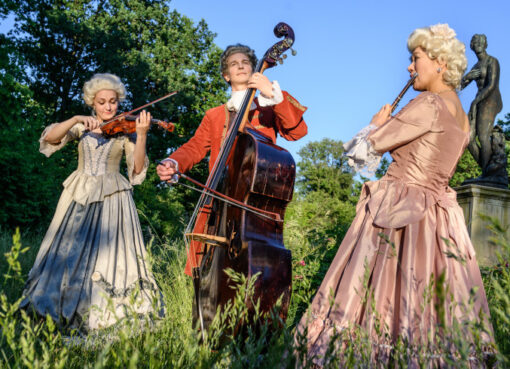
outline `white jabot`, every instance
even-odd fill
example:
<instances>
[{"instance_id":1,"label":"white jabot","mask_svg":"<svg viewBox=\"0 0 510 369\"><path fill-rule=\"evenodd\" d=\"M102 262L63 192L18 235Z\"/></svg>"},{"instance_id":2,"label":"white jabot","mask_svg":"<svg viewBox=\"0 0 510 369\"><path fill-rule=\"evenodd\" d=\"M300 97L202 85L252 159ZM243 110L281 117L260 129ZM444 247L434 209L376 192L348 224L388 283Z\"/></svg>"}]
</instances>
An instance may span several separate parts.
<instances>
[{"instance_id":1,"label":"white jabot","mask_svg":"<svg viewBox=\"0 0 510 369\"><path fill-rule=\"evenodd\" d=\"M226 105L228 110L237 112L240 108L247 90L243 90L239 91L232 91L232 93L231 98L227 101ZM253 101L250 107L250 111L256 109L256 105Z\"/></svg>"},{"instance_id":2,"label":"white jabot","mask_svg":"<svg viewBox=\"0 0 510 369\"><path fill-rule=\"evenodd\" d=\"M368 138L369 133L378 128L374 125L370 125L365 127L359 132L349 141L343 144L344 150L345 150L344 155L348 157L348 164L357 172L369 177L373 177L383 155L374 150Z\"/></svg>"},{"instance_id":3,"label":"white jabot","mask_svg":"<svg viewBox=\"0 0 510 369\"><path fill-rule=\"evenodd\" d=\"M273 81L272 85L273 87L273 98L267 98L260 94L259 93L258 99L260 106L272 106L278 104L283 101L283 95L279 85L277 81ZM244 98L246 90L240 91L232 91L231 98L227 101L226 106L229 111L238 111L240 108ZM253 101L249 109L252 110L256 109L256 105Z\"/></svg>"}]
</instances>

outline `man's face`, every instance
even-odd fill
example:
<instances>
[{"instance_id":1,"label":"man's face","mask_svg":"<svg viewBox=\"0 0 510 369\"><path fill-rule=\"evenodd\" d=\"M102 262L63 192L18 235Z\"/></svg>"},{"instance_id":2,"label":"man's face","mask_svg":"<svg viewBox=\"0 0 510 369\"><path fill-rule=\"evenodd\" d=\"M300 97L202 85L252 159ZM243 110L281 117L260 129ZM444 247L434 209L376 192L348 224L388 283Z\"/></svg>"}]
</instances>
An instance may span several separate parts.
<instances>
[{"instance_id":1,"label":"man's face","mask_svg":"<svg viewBox=\"0 0 510 369\"><path fill-rule=\"evenodd\" d=\"M249 79L251 76L253 71L251 63L249 57L243 53L235 53L228 57L227 62L227 71L224 75L225 80L231 84L247 84Z\"/></svg>"}]
</instances>

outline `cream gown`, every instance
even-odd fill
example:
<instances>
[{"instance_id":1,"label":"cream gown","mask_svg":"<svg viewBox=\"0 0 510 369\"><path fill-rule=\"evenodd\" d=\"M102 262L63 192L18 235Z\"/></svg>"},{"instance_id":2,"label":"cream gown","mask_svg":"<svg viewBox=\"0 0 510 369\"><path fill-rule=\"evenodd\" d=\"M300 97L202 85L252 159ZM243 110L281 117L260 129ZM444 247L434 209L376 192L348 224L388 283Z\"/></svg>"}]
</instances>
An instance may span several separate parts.
<instances>
[{"instance_id":1,"label":"cream gown","mask_svg":"<svg viewBox=\"0 0 510 369\"><path fill-rule=\"evenodd\" d=\"M428 335L436 332L439 318L434 307L435 299L423 300L427 289L443 272L449 295L445 300L446 324L452 324L453 317L459 320L476 320L480 311L489 317L489 310L474 250L468 235L462 211L456 200L456 193L449 187L448 183L467 144L469 135L462 130L439 96L429 92L423 92L384 125L368 134L366 139L358 139L359 151L368 157L389 151L394 159L385 176L378 181L365 183L357 206L357 213L307 313L303 317L298 327L301 333L308 327L308 347L310 355L317 355L319 365L334 331L359 324L370 331L375 341L379 340L374 331L374 319L377 314L390 337L394 339L399 335L415 343L426 342ZM464 312L463 305L467 304L472 288L477 288L473 307ZM365 299L365 284L373 295ZM375 305L375 313L370 307Z\"/></svg>"},{"instance_id":2,"label":"cream gown","mask_svg":"<svg viewBox=\"0 0 510 369\"><path fill-rule=\"evenodd\" d=\"M132 177L134 162L134 139L126 136L108 139L99 134L85 131L83 124L74 125L58 145L49 144L40 138L40 151L48 157L72 140L78 140L78 167L63 183L64 188L52 221L43 240L25 286L23 308L32 308L41 316L48 314L62 326L78 328L84 331L110 326L127 314L147 314L154 311L161 316L160 294L146 259L146 252L136 208L132 196L132 185L140 184L145 178L149 160L146 156L143 172ZM120 162L125 151L129 182L119 172ZM134 304L130 303L131 294L138 291ZM43 132L42 137L51 129L51 125ZM109 300L113 303L111 307L107 306Z\"/></svg>"}]
</instances>

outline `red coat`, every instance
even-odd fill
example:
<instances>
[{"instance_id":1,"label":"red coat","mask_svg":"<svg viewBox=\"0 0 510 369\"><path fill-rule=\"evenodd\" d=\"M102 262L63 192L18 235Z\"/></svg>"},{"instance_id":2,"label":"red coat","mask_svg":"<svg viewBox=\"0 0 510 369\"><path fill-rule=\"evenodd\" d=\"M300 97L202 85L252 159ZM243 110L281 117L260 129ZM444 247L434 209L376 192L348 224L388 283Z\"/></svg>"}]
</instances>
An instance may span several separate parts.
<instances>
[{"instance_id":1,"label":"red coat","mask_svg":"<svg viewBox=\"0 0 510 369\"><path fill-rule=\"evenodd\" d=\"M178 162L180 172L187 172L210 152L209 171L211 171L219 152L227 131L230 114L225 104L207 111L194 136L169 156ZM286 91L282 91L284 100L275 106L260 107L257 99L253 100L258 107L249 114L250 126L267 136L275 143L277 133L289 141L296 141L307 134L307 126L302 117L307 108L301 105ZM200 264L201 254L196 254L202 250L202 245L198 242L192 240L184 273L191 275L191 268ZM207 219L208 209L203 209L195 224L194 232L203 233Z\"/></svg>"},{"instance_id":2,"label":"red coat","mask_svg":"<svg viewBox=\"0 0 510 369\"><path fill-rule=\"evenodd\" d=\"M184 173L188 171L196 164L202 160L210 150L209 170L211 170L219 153L221 145L225 136L229 119L229 112L224 104L207 111L194 136L169 156L179 163L179 171ZM282 91L284 100L275 106L260 107L257 99L254 100L257 106L255 110L250 112L251 121L250 119L251 126L276 142L276 134L278 133L287 140L294 141L299 139L307 134L307 126L302 117L307 108L301 105L289 94L285 91Z\"/></svg>"}]
</instances>

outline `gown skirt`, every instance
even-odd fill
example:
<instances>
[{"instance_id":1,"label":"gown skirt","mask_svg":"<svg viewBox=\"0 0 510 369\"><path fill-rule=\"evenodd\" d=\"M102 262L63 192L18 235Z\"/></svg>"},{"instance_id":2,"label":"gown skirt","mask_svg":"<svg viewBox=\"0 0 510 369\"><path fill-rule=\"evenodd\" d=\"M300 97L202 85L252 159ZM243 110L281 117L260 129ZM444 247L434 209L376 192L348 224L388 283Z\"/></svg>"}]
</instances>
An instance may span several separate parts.
<instances>
[{"instance_id":1,"label":"gown skirt","mask_svg":"<svg viewBox=\"0 0 510 369\"><path fill-rule=\"evenodd\" d=\"M23 294L22 308L34 310L40 316L48 315L61 326L85 331L111 326L124 317L138 315L153 318L164 315L161 295L152 274L148 260L136 207L132 195L132 184L139 184L143 180L148 163L146 157L143 171L129 182L119 173L119 163L125 151L129 174L133 167L134 141L126 137L107 139L98 134L84 133L84 125L76 125L58 145L51 145L41 140L41 152L48 156L73 139L79 139L79 168L67 178L52 221L41 244L37 257L28 277ZM43 137L51 127L43 131Z\"/></svg>"},{"instance_id":2,"label":"gown skirt","mask_svg":"<svg viewBox=\"0 0 510 369\"><path fill-rule=\"evenodd\" d=\"M476 321L480 312L488 321L489 311L480 273L466 227L462 210L456 201L456 193L450 189L438 198L429 194L422 186L406 184L398 180L383 180L365 183L357 209L357 213L312 303L311 307L298 326L300 333L306 331L310 356L320 357L324 355L335 332L359 326L366 328L376 343L391 344L398 336L415 344L426 343L437 333L440 321L451 327L455 319L459 322ZM437 285L444 291L443 298L438 298L435 292ZM420 218L415 223L404 224L414 218ZM490 343L489 335L485 335L484 340ZM475 296L471 301L467 301L469 296Z\"/></svg>"}]
</instances>

